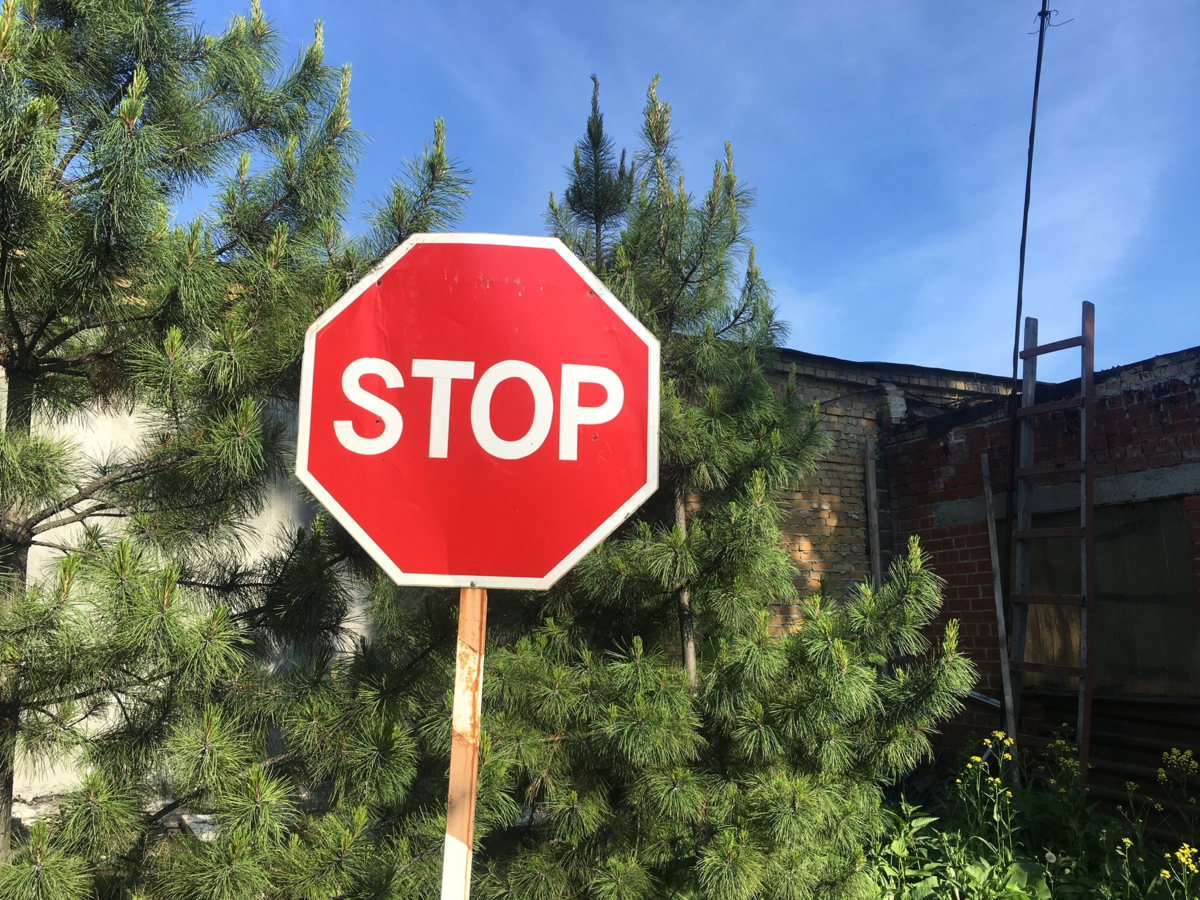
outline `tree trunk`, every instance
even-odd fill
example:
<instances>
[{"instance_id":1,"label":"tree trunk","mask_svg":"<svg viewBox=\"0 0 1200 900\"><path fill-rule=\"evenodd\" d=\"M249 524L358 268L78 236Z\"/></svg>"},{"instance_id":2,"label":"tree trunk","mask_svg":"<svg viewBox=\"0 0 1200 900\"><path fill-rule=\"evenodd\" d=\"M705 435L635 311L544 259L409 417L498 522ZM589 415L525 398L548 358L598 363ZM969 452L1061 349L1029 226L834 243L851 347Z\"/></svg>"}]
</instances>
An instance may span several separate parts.
<instances>
[{"instance_id":1,"label":"tree trunk","mask_svg":"<svg viewBox=\"0 0 1200 900\"><path fill-rule=\"evenodd\" d=\"M0 673L0 864L10 862L12 857L12 812L15 788L16 751L20 730L20 701L16 694L16 680L12 673ZM18 433L28 435L31 429L33 401L33 384L30 378L13 377L10 371L6 380L3 427L7 434ZM0 594L15 595L25 591L27 584L29 541L19 539L14 543L10 534L5 546L0 546Z\"/></svg>"},{"instance_id":2,"label":"tree trunk","mask_svg":"<svg viewBox=\"0 0 1200 900\"><path fill-rule=\"evenodd\" d=\"M598 218L595 224L595 272L598 276L602 267L602 251L601 247L602 227L601 221Z\"/></svg>"},{"instance_id":3,"label":"tree trunk","mask_svg":"<svg viewBox=\"0 0 1200 900\"><path fill-rule=\"evenodd\" d=\"M0 710L0 864L11 863L12 855L11 835L12 829L12 815L15 787L15 758L16 744L19 732L19 703L4 703Z\"/></svg>"},{"instance_id":4,"label":"tree trunk","mask_svg":"<svg viewBox=\"0 0 1200 900\"><path fill-rule=\"evenodd\" d=\"M20 701L17 695L16 672L0 673L0 864L10 862L12 857L11 839L12 813L15 784L16 751L20 730ZM0 548L7 552L4 559L0 561L0 591L11 595L26 590L29 545L22 543Z\"/></svg>"},{"instance_id":5,"label":"tree trunk","mask_svg":"<svg viewBox=\"0 0 1200 900\"><path fill-rule=\"evenodd\" d=\"M694 691L698 684L695 641L690 587L686 582L677 589L677 598L680 629L682 660L690 688ZM675 515L676 523L685 538L687 534L686 491L681 481L675 483Z\"/></svg>"},{"instance_id":6,"label":"tree trunk","mask_svg":"<svg viewBox=\"0 0 1200 900\"><path fill-rule=\"evenodd\" d=\"M32 378L16 375L12 369L6 373L6 394L5 401L4 430L10 434L19 432L28 435L31 429L34 391Z\"/></svg>"}]
</instances>

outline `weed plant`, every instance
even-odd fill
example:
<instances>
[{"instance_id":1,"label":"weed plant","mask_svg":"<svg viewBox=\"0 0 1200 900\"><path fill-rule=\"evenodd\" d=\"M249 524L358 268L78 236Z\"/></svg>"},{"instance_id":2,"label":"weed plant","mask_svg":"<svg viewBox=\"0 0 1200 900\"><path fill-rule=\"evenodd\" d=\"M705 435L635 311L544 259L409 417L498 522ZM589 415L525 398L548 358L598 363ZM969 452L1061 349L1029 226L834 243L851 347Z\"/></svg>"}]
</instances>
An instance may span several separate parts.
<instances>
[{"instance_id":1,"label":"weed plant","mask_svg":"<svg viewBox=\"0 0 1200 900\"><path fill-rule=\"evenodd\" d=\"M1172 749L1166 752L1156 778L1176 813L1175 829L1182 823L1184 840L1166 847L1151 837L1166 820L1163 804L1141 797L1139 785L1128 782L1128 800L1117 807L1117 817L1101 814L1083 786L1075 747L1059 734L1041 757L1014 758L1012 738L997 730L983 740L978 752L959 767L943 799L936 806L937 815L903 799L888 812L888 829L874 859L882 900L923 900L928 897L961 900L1057 900L1061 898L1098 898L1102 900L1200 900L1200 851L1196 850L1198 820L1196 798L1197 764L1191 752Z\"/></svg>"}]
</instances>

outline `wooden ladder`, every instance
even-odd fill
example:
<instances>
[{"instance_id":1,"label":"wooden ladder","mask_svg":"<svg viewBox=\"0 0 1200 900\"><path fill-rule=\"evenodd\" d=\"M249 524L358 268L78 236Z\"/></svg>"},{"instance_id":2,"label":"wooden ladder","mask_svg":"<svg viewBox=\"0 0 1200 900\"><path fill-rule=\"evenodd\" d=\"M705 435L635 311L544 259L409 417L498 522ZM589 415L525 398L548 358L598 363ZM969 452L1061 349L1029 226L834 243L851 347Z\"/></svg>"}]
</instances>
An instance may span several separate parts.
<instances>
[{"instance_id":1,"label":"wooden ladder","mask_svg":"<svg viewBox=\"0 0 1200 900\"><path fill-rule=\"evenodd\" d=\"M1038 320L1025 318L1021 403L1017 413L1019 424L1016 519L1013 535L1015 558L1012 589L1011 645L1006 648L1002 599L999 593L999 570L993 535L993 562L999 625L1002 682L1004 689L1007 725L1014 739L1019 714L1022 680L1024 672L1072 676L1079 679L1076 731L1082 779L1087 780L1093 681L1089 665L1095 592L1094 461L1092 450L1094 422L1094 304L1083 302L1081 335L1038 345ZM1078 666L1034 662L1024 659L1029 606L1035 604L1077 607L1080 617L1080 650ZM1080 594L1034 594L1030 592L1031 545L1036 539L1078 537L1080 544ZM1033 478L1068 475L1067 481L1077 479L1080 487L1079 527L1032 527ZM1080 410L1080 439L1078 459L1035 461L1035 419L1039 416L1072 409ZM1036 402L1038 356L1075 348L1081 348L1080 395L1046 402ZM989 515L991 510L991 489L984 457L984 487ZM994 519L989 518L990 530L994 532Z\"/></svg>"}]
</instances>

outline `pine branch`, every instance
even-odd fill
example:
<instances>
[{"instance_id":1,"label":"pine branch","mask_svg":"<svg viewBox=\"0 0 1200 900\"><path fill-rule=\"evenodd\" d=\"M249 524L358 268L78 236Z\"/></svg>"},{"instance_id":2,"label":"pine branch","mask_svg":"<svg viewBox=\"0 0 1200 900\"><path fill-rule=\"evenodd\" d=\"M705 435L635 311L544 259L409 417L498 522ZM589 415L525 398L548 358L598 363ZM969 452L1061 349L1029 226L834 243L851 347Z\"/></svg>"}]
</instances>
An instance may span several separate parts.
<instances>
[{"instance_id":1,"label":"pine branch","mask_svg":"<svg viewBox=\"0 0 1200 900\"><path fill-rule=\"evenodd\" d=\"M65 152L59 164L53 172L53 180L68 194L73 191L73 182L64 182L63 177L72 160L77 156L92 135L102 124L97 115L78 134L75 139ZM111 115L125 95L132 80L134 70L126 70L123 74L124 79L121 85L108 100L105 105L106 113Z\"/></svg>"},{"instance_id":2,"label":"pine branch","mask_svg":"<svg viewBox=\"0 0 1200 900\"><path fill-rule=\"evenodd\" d=\"M23 705L27 708L46 712L49 707L107 695L130 694L129 686L143 689L160 684L180 674L178 669L169 670L150 677L137 676L122 667L119 671L129 679L128 685L120 685L109 683L63 695L40 698L27 698Z\"/></svg>"},{"instance_id":3,"label":"pine branch","mask_svg":"<svg viewBox=\"0 0 1200 900\"><path fill-rule=\"evenodd\" d=\"M164 817L202 794L202 790L196 790L166 804L145 819L146 826L152 825ZM246 777L257 767L265 769L287 761L293 758L298 754L299 750L289 750L251 766L238 773L238 777Z\"/></svg>"},{"instance_id":4,"label":"pine branch","mask_svg":"<svg viewBox=\"0 0 1200 900\"><path fill-rule=\"evenodd\" d=\"M194 151L264 128L268 123L268 119L263 116L257 119L212 135L208 136L201 140L188 144L178 145L163 155L163 161L171 157Z\"/></svg>"},{"instance_id":5,"label":"pine branch","mask_svg":"<svg viewBox=\"0 0 1200 900\"><path fill-rule=\"evenodd\" d=\"M121 518L126 515L111 503L99 502L98 504L78 513L65 518L46 522L32 529L32 534L36 535L51 530L83 522L91 518L102 517Z\"/></svg>"},{"instance_id":6,"label":"pine branch","mask_svg":"<svg viewBox=\"0 0 1200 900\"><path fill-rule=\"evenodd\" d=\"M223 245L212 252L213 258L219 258L242 242L248 236L248 232L256 231L264 225L268 219L294 195L295 189L290 183L280 196L265 210L260 215L249 229L242 229Z\"/></svg>"},{"instance_id":7,"label":"pine branch","mask_svg":"<svg viewBox=\"0 0 1200 900\"><path fill-rule=\"evenodd\" d=\"M56 551L65 555L83 555L95 558L98 554L80 547L46 541L30 540L30 546L35 547L40 547ZM3 527L7 528L7 523Z\"/></svg>"},{"instance_id":8,"label":"pine branch","mask_svg":"<svg viewBox=\"0 0 1200 900\"><path fill-rule=\"evenodd\" d=\"M123 342L100 349L70 357L54 357L40 361L39 368L47 373L62 374L77 374L80 367L121 356L135 339L132 334Z\"/></svg>"},{"instance_id":9,"label":"pine branch","mask_svg":"<svg viewBox=\"0 0 1200 900\"><path fill-rule=\"evenodd\" d=\"M75 325L57 334L47 344L40 348L40 354L46 355L73 338L86 331L117 326L124 326L152 320L157 313L147 313L142 315L116 320L100 315L85 318ZM52 312L30 337L30 346L36 348L37 342L57 317ZM73 360L74 364L80 364L77 360Z\"/></svg>"},{"instance_id":10,"label":"pine branch","mask_svg":"<svg viewBox=\"0 0 1200 900\"><path fill-rule=\"evenodd\" d=\"M48 529L35 527L47 519L72 508L80 503L94 498L101 491L136 481L149 476L165 465L167 461L160 458L132 463L114 470L77 489L75 493L47 507L25 519L21 526L28 528L32 528L35 534Z\"/></svg>"},{"instance_id":11,"label":"pine branch","mask_svg":"<svg viewBox=\"0 0 1200 900\"><path fill-rule=\"evenodd\" d=\"M275 586L275 582L241 582L226 584L219 584L185 579L181 578L178 583L183 586L193 587L205 590L210 590L220 593L233 592L240 589L251 588L270 588ZM239 618L244 614L236 614L234 618Z\"/></svg>"}]
</instances>

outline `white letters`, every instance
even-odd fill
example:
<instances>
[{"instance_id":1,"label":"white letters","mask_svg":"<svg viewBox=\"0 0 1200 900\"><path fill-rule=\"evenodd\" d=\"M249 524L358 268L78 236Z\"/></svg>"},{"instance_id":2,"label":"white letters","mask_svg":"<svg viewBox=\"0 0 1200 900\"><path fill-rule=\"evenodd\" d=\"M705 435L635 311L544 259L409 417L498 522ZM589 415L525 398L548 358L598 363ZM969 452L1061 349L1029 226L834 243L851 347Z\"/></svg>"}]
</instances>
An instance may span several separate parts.
<instances>
[{"instance_id":1,"label":"white letters","mask_svg":"<svg viewBox=\"0 0 1200 900\"><path fill-rule=\"evenodd\" d=\"M448 438L451 398L451 380L456 379L470 379L474 377L474 363L467 361L413 359L411 375L415 378L433 378L430 421L429 458L446 458L448 454Z\"/></svg>"},{"instance_id":2,"label":"white letters","mask_svg":"<svg viewBox=\"0 0 1200 900\"><path fill-rule=\"evenodd\" d=\"M624 395L622 382L614 372L606 368L595 366L563 364L560 397L560 415L559 460L577 460L578 426L586 424L601 424L613 420L623 407ZM606 390L606 398L600 406L582 408L579 404L580 385L584 382L598 384Z\"/></svg>"},{"instance_id":3,"label":"white letters","mask_svg":"<svg viewBox=\"0 0 1200 900\"><path fill-rule=\"evenodd\" d=\"M505 360L494 365L485 372L477 384L471 407L471 423L477 441L486 452L500 459L519 459L530 455L540 447L549 433L553 412L553 395L549 384L542 372L529 363L517 360ZM523 437L512 441L501 439L494 432L491 422L491 403L493 394L498 384L510 378L519 378L529 386L534 398L534 414L529 429Z\"/></svg>"},{"instance_id":4,"label":"white letters","mask_svg":"<svg viewBox=\"0 0 1200 900\"><path fill-rule=\"evenodd\" d=\"M403 387L403 379L396 367L388 361L376 358L360 358L347 366L343 373L341 383L343 392L348 400L378 417L383 422L383 432L376 437L365 438L357 434L351 420L338 420L333 423L336 437L343 446L352 452L363 455L376 455L388 451L399 441L403 428L403 422L400 412L388 402L362 388L359 381L363 375L372 374L380 376L388 388Z\"/></svg>"},{"instance_id":5,"label":"white letters","mask_svg":"<svg viewBox=\"0 0 1200 900\"><path fill-rule=\"evenodd\" d=\"M475 438L482 450L499 459L510 460L526 458L541 448L551 429L554 410L554 396L546 376L531 363L510 359L496 363L484 372L475 387L469 416ZM558 459L566 461L578 460L579 427L608 423L617 417L624 405L624 387L617 373L605 367L564 363L561 369ZM341 388L347 400L377 417L383 428L377 437L364 437L357 433L351 420L333 421L336 438L347 450L360 455L379 455L393 448L401 437L404 419L396 406L360 386L363 375L377 375L387 388L403 388L404 381L397 367L386 360L367 357L352 361L342 373ZM475 362L462 360L412 359L411 377L432 379L428 458L448 458L452 381L475 378ZM533 397L533 418L524 436L513 441L498 437L492 425L492 399L500 383L515 378L525 382ZM581 386L586 383L601 386L606 393L603 402L596 406L580 406Z\"/></svg>"}]
</instances>

